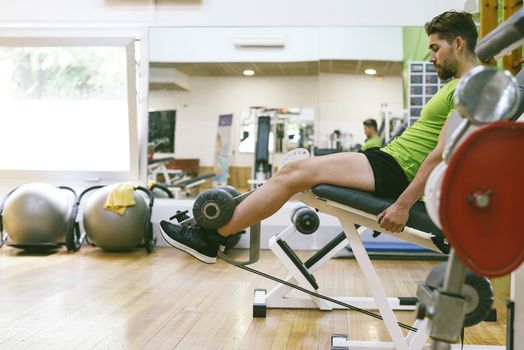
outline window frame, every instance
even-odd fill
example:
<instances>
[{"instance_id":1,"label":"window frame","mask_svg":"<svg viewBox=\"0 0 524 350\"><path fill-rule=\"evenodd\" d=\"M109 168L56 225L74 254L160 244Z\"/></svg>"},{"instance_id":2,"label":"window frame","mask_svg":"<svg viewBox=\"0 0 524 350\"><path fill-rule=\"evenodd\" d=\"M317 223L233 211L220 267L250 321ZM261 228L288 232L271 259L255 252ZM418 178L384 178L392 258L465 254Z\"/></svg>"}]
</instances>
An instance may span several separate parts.
<instances>
[{"instance_id":1,"label":"window frame","mask_svg":"<svg viewBox=\"0 0 524 350\"><path fill-rule=\"evenodd\" d=\"M126 181L144 182L146 178L147 158L147 136L148 108L147 104L148 82L148 47L147 42L148 34L146 29L124 29L99 28L95 29L72 29L68 30L58 29L33 29L4 31L0 38L0 47L67 47L98 46L125 47L126 51L127 71L127 92L129 137L129 169L124 171L79 171L57 170L16 170L0 169L0 189L6 190L30 182L44 182L56 185L66 185L81 189L94 185Z\"/></svg>"}]
</instances>

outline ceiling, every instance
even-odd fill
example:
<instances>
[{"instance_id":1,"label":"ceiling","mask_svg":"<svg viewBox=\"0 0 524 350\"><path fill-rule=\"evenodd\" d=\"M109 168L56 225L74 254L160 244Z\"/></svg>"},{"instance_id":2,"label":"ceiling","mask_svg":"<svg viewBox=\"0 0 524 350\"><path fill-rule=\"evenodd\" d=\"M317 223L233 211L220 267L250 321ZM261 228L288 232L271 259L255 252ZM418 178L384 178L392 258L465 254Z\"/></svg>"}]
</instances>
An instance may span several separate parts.
<instances>
[{"instance_id":1,"label":"ceiling","mask_svg":"<svg viewBox=\"0 0 524 350\"><path fill-rule=\"evenodd\" d=\"M402 62L390 61L346 60L322 60L320 61L288 62L238 62L216 63L159 63L151 62L150 67L160 67L175 68L181 72L189 76L204 76L227 77L243 76L242 72L246 69L251 69L255 71L255 76L299 76L316 75L320 72L325 73L350 74L364 74L364 70L371 67L377 71L377 76L401 76L402 72Z\"/></svg>"}]
</instances>

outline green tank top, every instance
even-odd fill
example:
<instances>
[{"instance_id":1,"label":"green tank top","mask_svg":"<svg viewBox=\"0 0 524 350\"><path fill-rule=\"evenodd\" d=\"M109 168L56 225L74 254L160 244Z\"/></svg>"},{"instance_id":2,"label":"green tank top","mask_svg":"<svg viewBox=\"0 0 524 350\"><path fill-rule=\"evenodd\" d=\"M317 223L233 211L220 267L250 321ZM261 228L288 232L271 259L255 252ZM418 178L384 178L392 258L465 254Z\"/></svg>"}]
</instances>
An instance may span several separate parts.
<instances>
[{"instance_id":1,"label":"green tank top","mask_svg":"<svg viewBox=\"0 0 524 350\"><path fill-rule=\"evenodd\" d=\"M380 149L389 154L396 160L407 176L408 181L412 181L421 165L429 153L436 147L440 132L445 122L455 108L454 99L454 92L459 79L454 79L441 88L426 104L421 111L420 118L387 146Z\"/></svg>"},{"instance_id":2,"label":"green tank top","mask_svg":"<svg viewBox=\"0 0 524 350\"><path fill-rule=\"evenodd\" d=\"M363 145L361 146L361 150L363 151L370 148L377 147L381 147L382 145L382 139L380 136L376 136L365 141Z\"/></svg>"}]
</instances>

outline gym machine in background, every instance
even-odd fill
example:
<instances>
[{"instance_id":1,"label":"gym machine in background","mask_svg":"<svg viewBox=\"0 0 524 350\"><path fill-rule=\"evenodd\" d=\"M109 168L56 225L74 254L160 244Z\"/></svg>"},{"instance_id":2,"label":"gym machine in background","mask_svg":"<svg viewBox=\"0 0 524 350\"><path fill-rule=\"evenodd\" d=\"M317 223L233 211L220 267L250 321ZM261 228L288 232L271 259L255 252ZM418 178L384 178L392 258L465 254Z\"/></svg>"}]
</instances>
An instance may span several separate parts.
<instances>
[{"instance_id":1,"label":"gym machine in background","mask_svg":"<svg viewBox=\"0 0 524 350\"><path fill-rule=\"evenodd\" d=\"M148 144L148 164L147 168L148 178L152 190L156 184L157 191L153 194L160 196L157 198L174 198L179 199L191 196L193 192L199 192L199 186L212 179L216 173L207 173L199 175L189 173L181 169L170 169L170 163L174 163L178 160L173 156L157 158L152 158L157 146L169 141L165 138L154 141ZM164 190L167 190L172 193L166 195ZM197 164L199 160L194 160ZM183 160L186 162L189 160Z\"/></svg>"},{"instance_id":2,"label":"gym machine in background","mask_svg":"<svg viewBox=\"0 0 524 350\"><path fill-rule=\"evenodd\" d=\"M149 111L147 163L148 186L153 186L158 183L160 186L156 188L155 194L162 198L174 198L179 199L199 193L199 186L212 179L216 173L199 174L198 158L190 160L186 159L182 160L174 158L176 115L176 110L165 110L163 111ZM173 167L180 166L185 163L189 163L185 169L177 168ZM165 189L169 190L172 193L166 195Z\"/></svg>"},{"instance_id":3,"label":"gym machine in background","mask_svg":"<svg viewBox=\"0 0 524 350\"><path fill-rule=\"evenodd\" d=\"M255 156L253 168L253 178L251 182L255 187L262 184L272 176L272 166L269 161L269 139L271 128L271 117L266 115L262 115L258 117L257 126L257 137L255 147Z\"/></svg>"},{"instance_id":4,"label":"gym machine in background","mask_svg":"<svg viewBox=\"0 0 524 350\"><path fill-rule=\"evenodd\" d=\"M314 142L315 119L313 108L281 108L251 107L248 115L243 118L241 124L241 136L239 152L254 152L253 170L251 178L248 182L252 188L262 184L272 176L274 162L281 157L280 154L285 154L293 149L302 148L310 149Z\"/></svg>"}]
</instances>

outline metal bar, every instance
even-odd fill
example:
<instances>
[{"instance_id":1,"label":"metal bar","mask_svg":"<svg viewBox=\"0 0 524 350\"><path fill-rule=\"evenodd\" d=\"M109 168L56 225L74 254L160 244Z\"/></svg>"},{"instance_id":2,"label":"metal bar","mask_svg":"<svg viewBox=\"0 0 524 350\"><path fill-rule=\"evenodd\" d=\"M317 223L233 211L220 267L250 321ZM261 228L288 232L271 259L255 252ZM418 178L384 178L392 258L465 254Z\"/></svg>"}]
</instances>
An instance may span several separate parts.
<instances>
[{"instance_id":1,"label":"metal bar","mask_svg":"<svg viewBox=\"0 0 524 350\"><path fill-rule=\"evenodd\" d=\"M389 334L397 350L407 350L408 346L394 313L388 302L385 292L376 272L366 251L359 235L354 226L354 223L347 219L347 214L337 216L343 227L356 259L359 266L371 291L372 295L376 302Z\"/></svg>"}]
</instances>

